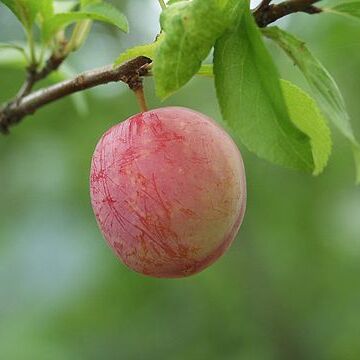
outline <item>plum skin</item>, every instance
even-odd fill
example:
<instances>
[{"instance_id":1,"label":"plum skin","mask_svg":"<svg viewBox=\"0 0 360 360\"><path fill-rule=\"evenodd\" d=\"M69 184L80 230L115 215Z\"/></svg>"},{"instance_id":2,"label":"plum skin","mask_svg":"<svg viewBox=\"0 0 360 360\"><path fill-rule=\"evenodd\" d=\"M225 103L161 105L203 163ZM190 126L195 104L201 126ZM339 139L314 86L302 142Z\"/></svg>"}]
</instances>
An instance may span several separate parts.
<instances>
[{"instance_id":1,"label":"plum skin","mask_svg":"<svg viewBox=\"0 0 360 360\"><path fill-rule=\"evenodd\" d=\"M246 189L245 172L241 155L237 147L229 135L211 119L202 114L186 108L176 107L167 107L152 110L135 115L109 129L98 142L92 159L90 175L90 188L91 202L99 227L107 242L121 260L130 268L145 275L163 278L175 278L188 276L199 272L217 260L228 248L235 238L243 219L246 203Z\"/></svg>"}]
</instances>

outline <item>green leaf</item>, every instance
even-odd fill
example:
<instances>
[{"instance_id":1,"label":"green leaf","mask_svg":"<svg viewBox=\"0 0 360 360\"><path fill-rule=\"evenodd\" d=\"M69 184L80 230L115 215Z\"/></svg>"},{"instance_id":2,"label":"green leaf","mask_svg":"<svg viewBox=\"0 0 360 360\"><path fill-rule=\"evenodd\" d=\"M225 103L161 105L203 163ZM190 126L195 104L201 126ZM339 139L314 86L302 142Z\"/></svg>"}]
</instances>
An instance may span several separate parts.
<instances>
[{"instance_id":1,"label":"green leaf","mask_svg":"<svg viewBox=\"0 0 360 360\"><path fill-rule=\"evenodd\" d=\"M151 59L154 59L155 55L155 51L159 43L158 44L158 41L152 43L138 46L131 48L128 49L119 56L116 60L114 64L115 65L119 65L127 61L137 57L140 56L145 56Z\"/></svg>"},{"instance_id":2,"label":"green leaf","mask_svg":"<svg viewBox=\"0 0 360 360\"><path fill-rule=\"evenodd\" d=\"M330 130L319 108L314 99L310 97L307 93L288 81L280 79L282 90L291 120L296 126L296 127L309 136L314 162L314 169L313 174L316 175L320 174L327 164L331 151L332 143ZM208 77L213 77L213 66L210 64L201 65L200 71L196 74Z\"/></svg>"},{"instance_id":3,"label":"green leaf","mask_svg":"<svg viewBox=\"0 0 360 360\"><path fill-rule=\"evenodd\" d=\"M310 171L314 171L314 165L309 138L293 125L290 118L279 81L279 76L272 59L262 40L260 32L249 10L247 10L240 20L236 29L223 35L216 43L214 57L214 70L217 95L223 116L225 122L234 132L248 149L254 152L260 157L283 166Z\"/></svg>"},{"instance_id":4,"label":"green leaf","mask_svg":"<svg viewBox=\"0 0 360 360\"><path fill-rule=\"evenodd\" d=\"M1 0L4 4L8 6L13 13L17 16L20 21L29 32L33 25L38 14L40 14L43 21L53 15L53 0Z\"/></svg>"},{"instance_id":5,"label":"green leaf","mask_svg":"<svg viewBox=\"0 0 360 360\"><path fill-rule=\"evenodd\" d=\"M53 0L37 0L38 10L39 14L41 15L41 19L42 21L46 21L48 19L53 16L54 12Z\"/></svg>"},{"instance_id":6,"label":"green leaf","mask_svg":"<svg viewBox=\"0 0 360 360\"><path fill-rule=\"evenodd\" d=\"M46 24L44 29L43 36L45 41L49 41L53 35L63 28L71 24L82 20L89 19L101 21L116 26L121 30L128 33L128 23L126 17L113 6L107 3L96 3L88 6L81 10L76 12L62 13L54 15Z\"/></svg>"},{"instance_id":7,"label":"green leaf","mask_svg":"<svg viewBox=\"0 0 360 360\"><path fill-rule=\"evenodd\" d=\"M71 0L69 1L54 1L53 5L54 7L54 13L58 14L59 13L65 13L74 10L75 8L79 3L79 1L75 0Z\"/></svg>"},{"instance_id":8,"label":"green leaf","mask_svg":"<svg viewBox=\"0 0 360 360\"><path fill-rule=\"evenodd\" d=\"M202 64L198 72L197 71L197 75L208 77L213 77L213 65L211 64Z\"/></svg>"},{"instance_id":9,"label":"green leaf","mask_svg":"<svg viewBox=\"0 0 360 360\"><path fill-rule=\"evenodd\" d=\"M139 56L145 56L153 60L154 60L155 56L156 50L162 40L163 40L164 34L161 33L161 34L157 36L156 41L153 42L149 44L146 44L133 47L128 49L124 52L115 60L114 65L115 66L119 65L127 61L135 58Z\"/></svg>"},{"instance_id":10,"label":"green leaf","mask_svg":"<svg viewBox=\"0 0 360 360\"><path fill-rule=\"evenodd\" d=\"M100 3L103 1L101 0L80 0L81 9L82 8L83 8L87 6L93 4Z\"/></svg>"},{"instance_id":11,"label":"green leaf","mask_svg":"<svg viewBox=\"0 0 360 360\"><path fill-rule=\"evenodd\" d=\"M205 1L201 0L194 0L192 1L183 1L175 3L162 12L160 20L163 31L165 35L163 40L157 49L153 68L158 96L163 99L167 97L187 83L197 72L201 66L201 62L206 58L218 37L233 23L235 10L237 10L237 16L241 16L240 7L244 7L245 2L236 0L209 0Z\"/></svg>"},{"instance_id":12,"label":"green leaf","mask_svg":"<svg viewBox=\"0 0 360 360\"><path fill-rule=\"evenodd\" d=\"M325 115L351 143L355 161L356 171L356 181L360 183L360 147L354 135L344 101L340 91L335 81L324 67L312 54L307 48L304 43L292 35L276 27L269 27L262 30L264 35L273 40L283 49L299 68L308 82L313 95L317 101L322 111Z\"/></svg>"},{"instance_id":13,"label":"green leaf","mask_svg":"<svg viewBox=\"0 0 360 360\"><path fill-rule=\"evenodd\" d=\"M25 57L18 51L14 51L14 49L9 49L3 48L0 52L0 67L7 68L11 68L23 70L26 66L27 65L27 61Z\"/></svg>"},{"instance_id":14,"label":"green leaf","mask_svg":"<svg viewBox=\"0 0 360 360\"><path fill-rule=\"evenodd\" d=\"M1 2L5 4L14 14L27 30L30 31L35 20L36 16L39 11L39 3L35 0L1 0Z\"/></svg>"},{"instance_id":15,"label":"green leaf","mask_svg":"<svg viewBox=\"0 0 360 360\"><path fill-rule=\"evenodd\" d=\"M178 2L185 1L189 1L187 0L169 0L167 3L168 7L169 6Z\"/></svg>"},{"instance_id":16,"label":"green leaf","mask_svg":"<svg viewBox=\"0 0 360 360\"><path fill-rule=\"evenodd\" d=\"M4 49L7 49L14 50L21 53L25 60L28 61L28 58L25 50L22 46L10 43L0 43L0 51Z\"/></svg>"},{"instance_id":17,"label":"green leaf","mask_svg":"<svg viewBox=\"0 0 360 360\"><path fill-rule=\"evenodd\" d=\"M102 21L109 24L113 25L117 27L121 30L125 32L129 32L129 27L128 22L126 18L117 8L112 5L108 3L97 2L93 2L89 5L88 5L82 9L82 12L91 16L92 16L92 19Z\"/></svg>"},{"instance_id":18,"label":"green leaf","mask_svg":"<svg viewBox=\"0 0 360 360\"><path fill-rule=\"evenodd\" d=\"M26 42L19 42L21 41L15 43L15 49L12 45L14 44L3 44L3 48L0 44L0 67L19 69L25 71L26 67L29 63L28 53L25 51L27 44ZM34 45L34 51L39 54L42 50L41 45ZM50 56L50 52L46 50L44 57ZM19 49L24 49L25 55L22 50ZM6 46L11 45L11 47Z\"/></svg>"},{"instance_id":19,"label":"green leaf","mask_svg":"<svg viewBox=\"0 0 360 360\"><path fill-rule=\"evenodd\" d=\"M360 20L360 1L356 1L352 2L347 2L340 4L337 5L330 8L324 8L323 11L328 12L343 16L348 17L355 19Z\"/></svg>"},{"instance_id":20,"label":"green leaf","mask_svg":"<svg viewBox=\"0 0 360 360\"><path fill-rule=\"evenodd\" d=\"M314 99L298 87L290 82L285 80L281 80L281 85L291 120L301 131L309 136L311 145L314 163L314 169L313 174L317 175L321 173L327 164L331 151L332 143L330 130L323 116Z\"/></svg>"}]
</instances>

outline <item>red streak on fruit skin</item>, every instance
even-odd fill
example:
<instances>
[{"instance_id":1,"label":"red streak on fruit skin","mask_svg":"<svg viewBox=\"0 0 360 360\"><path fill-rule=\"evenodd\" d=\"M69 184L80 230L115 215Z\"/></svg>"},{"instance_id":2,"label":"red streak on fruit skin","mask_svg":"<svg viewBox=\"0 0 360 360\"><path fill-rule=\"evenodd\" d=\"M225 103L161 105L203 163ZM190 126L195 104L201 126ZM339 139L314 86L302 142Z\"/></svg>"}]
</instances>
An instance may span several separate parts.
<instances>
[{"instance_id":1,"label":"red streak on fruit skin","mask_svg":"<svg viewBox=\"0 0 360 360\"><path fill-rule=\"evenodd\" d=\"M246 198L245 174L240 153L231 138L215 123L204 115L185 108L172 107L153 110L136 115L108 130L99 141L94 153L91 166L90 183L91 201L98 224L108 243L127 266L146 275L157 277L182 277L194 274L207 267L222 255L233 241L240 226L245 212Z\"/></svg>"}]
</instances>

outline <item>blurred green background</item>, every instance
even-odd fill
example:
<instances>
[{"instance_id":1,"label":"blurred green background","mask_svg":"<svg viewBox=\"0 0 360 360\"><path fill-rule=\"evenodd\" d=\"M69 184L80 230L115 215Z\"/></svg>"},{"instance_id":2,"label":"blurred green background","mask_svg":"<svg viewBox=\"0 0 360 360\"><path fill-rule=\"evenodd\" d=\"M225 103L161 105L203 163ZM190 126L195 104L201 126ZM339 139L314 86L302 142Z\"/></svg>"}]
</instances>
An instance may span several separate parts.
<instances>
[{"instance_id":1,"label":"blurred green background","mask_svg":"<svg viewBox=\"0 0 360 360\"><path fill-rule=\"evenodd\" d=\"M273 360L277 359L360 360L360 187L355 187L352 154L346 142L334 132L334 148L330 163L324 174L317 178L277 167L259 159L241 146L247 171L248 191L248 208L239 235L229 252L212 267L195 276L179 280L162 280L143 277L125 268L108 248L97 227L89 201L88 182L90 159L97 140L106 129L138 111L135 99L122 83L100 87L86 93L89 110L84 116L76 112L69 97L44 108L13 129L10 136L0 138L0 360L45 359L208 359ZM299 14L283 20L281 25L304 39L337 80L346 100L356 133L360 136L360 23L331 15L311 16ZM80 52L71 56L68 63L76 72L110 63L128 46L153 41L158 31L159 6L155 0L129 0L116 3L130 19L131 33L127 36L102 25L95 25L88 42ZM196 78L162 105L155 97L152 79L146 79L146 90L151 108L173 104L194 108L221 121L212 80ZM0 102L12 97L23 80L23 71L3 64L0 68ZM20 25L5 7L0 5L0 41L24 39ZM293 65L271 46L283 76L304 85L301 77Z\"/></svg>"}]
</instances>

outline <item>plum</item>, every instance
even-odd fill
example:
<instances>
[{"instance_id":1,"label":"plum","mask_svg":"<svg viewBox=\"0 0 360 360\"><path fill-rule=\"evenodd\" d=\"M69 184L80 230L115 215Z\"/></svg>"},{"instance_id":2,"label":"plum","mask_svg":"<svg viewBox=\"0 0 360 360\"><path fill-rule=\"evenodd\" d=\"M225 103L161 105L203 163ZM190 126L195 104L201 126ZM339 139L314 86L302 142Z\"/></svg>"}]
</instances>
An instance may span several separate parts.
<instances>
[{"instance_id":1,"label":"plum","mask_svg":"<svg viewBox=\"0 0 360 360\"><path fill-rule=\"evenodd\" d=\"M165 107L134 115L125 121L114 126L105 133L97 144L92 160L90 178L90 189L92 206L99 226L105 238L118 257L130 268L145 275L164 278L175 278L188 276L203 270L219 258L228 248L236 236L243 219L246 203L246 190L245 173L241 154L230 136L217 124L205 115L186 108L176 107Z\"/></svg>"}]
</instances>

